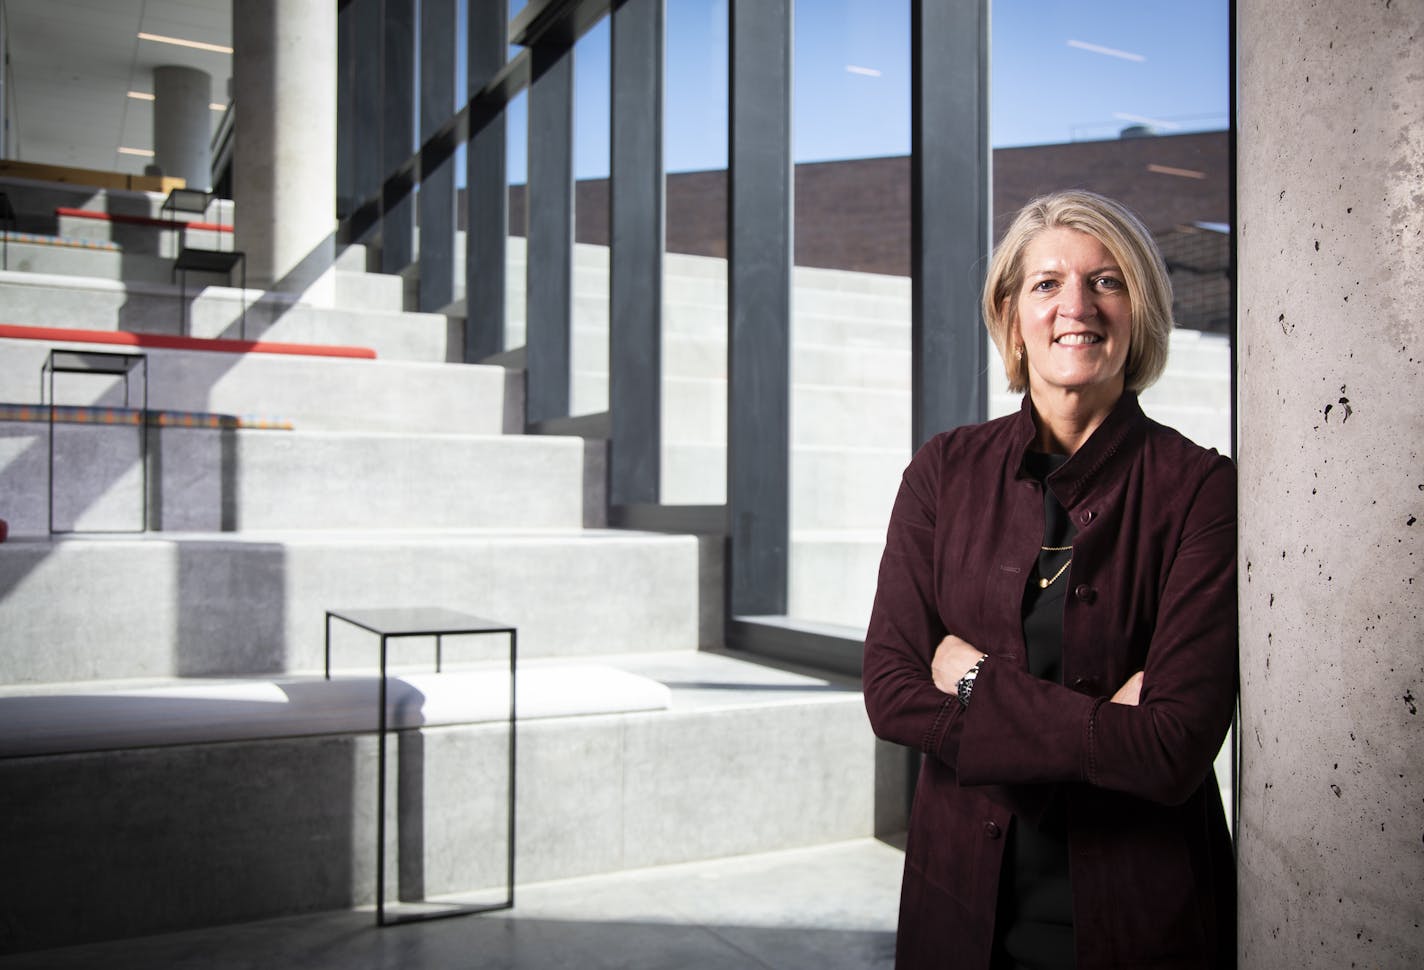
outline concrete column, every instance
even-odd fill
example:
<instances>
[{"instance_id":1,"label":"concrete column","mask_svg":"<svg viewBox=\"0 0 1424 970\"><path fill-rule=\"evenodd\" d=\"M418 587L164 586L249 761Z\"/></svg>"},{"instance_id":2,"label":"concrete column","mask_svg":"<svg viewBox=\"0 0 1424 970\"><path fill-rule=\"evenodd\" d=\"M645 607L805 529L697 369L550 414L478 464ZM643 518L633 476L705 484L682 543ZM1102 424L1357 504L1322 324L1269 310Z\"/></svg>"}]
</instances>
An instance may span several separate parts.
<instances>
[{"instance_id":1,"label":"concrete column","mask_svg":"<svg viewBox=\"0 0 1424 970\"><path fill-rule=\"evenodd\" d=\"M334 256L336 172L336 90L337 4L304 0L244 0L233 5L234 70L233 77L236 132L233 186L237 246L247 253L248 284L301 292L329 266Z\"/></svg>"},{"instance_id":2,"label":"concrete column","mask_svg":"<svg viewBox=\"0 0 1424 970\"><path fill-rule=\"evenodd\" d=\"M194 68L179 66L161 66L154 69L154 100L153 119L155 162L166 176L185 178L188 188L207 189L211 184L211 168L210 164L212 83L210 74Z\"/></svg>"},{"instance_id":3,"label":"concrete column","mask_svg":"<svg viewBox=\"0 0 1424 970\"><path fill-rule=\"evenodd\" d=\"M1321 0L1309 4L1240 0L1238 10L1239 395L1241 635L1241 770L1239 806L1240 966L1249 968L1424 967L1424 685L1424 245L1424 52L1424 2Z\"/></svg>"}]
</instances>

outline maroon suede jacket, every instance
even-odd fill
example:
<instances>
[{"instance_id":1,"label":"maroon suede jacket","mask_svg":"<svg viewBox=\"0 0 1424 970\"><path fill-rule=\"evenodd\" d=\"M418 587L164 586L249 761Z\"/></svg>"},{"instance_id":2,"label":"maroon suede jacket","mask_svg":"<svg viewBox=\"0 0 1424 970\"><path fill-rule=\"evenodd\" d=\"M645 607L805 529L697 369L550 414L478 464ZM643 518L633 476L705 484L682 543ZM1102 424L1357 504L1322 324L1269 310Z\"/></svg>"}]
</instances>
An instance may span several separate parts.
<instances>
[{"instance_id":1,"label":"maroon suede jacket","mask_svg":"<svg viewBox=\"0 0 1424 970\"><path fill-rule=\"evenodd\" d=\"M864 699L876 734L924 752L910 824L897 943L897 968L990 968L1000 868L1012 815L1032 817L1056 786L1066 803L1077 966L1088 968L1194 968L1235 966L1234 857L1212 766L1232 719L1237 686L1236 483L1233 463L1147 418L1129 392L1084 445L1047 482L1077 527L1063 622L1063 685L1029 674L1021 621L1022 600L1043 534L1042 488L1020 468L1036 432L1027 396L1019 414L939 434L918 452L907 469L892 513L864 655ZM951 631L987 654L968 708L933 685L929 664L937 644ZM1137 670L1146 671L1139 706L1112 704L1108 698Z\"/></svg>"}]
</instances>

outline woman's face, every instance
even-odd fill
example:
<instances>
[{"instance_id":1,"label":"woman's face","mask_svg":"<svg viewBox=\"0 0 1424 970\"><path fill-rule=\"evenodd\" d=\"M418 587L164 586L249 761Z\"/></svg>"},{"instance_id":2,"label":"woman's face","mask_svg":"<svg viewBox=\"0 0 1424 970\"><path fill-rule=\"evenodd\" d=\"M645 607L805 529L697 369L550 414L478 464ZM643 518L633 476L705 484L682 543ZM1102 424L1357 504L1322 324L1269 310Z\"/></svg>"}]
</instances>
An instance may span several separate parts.
<instances>
[{"instance_id":1,"label":"woman's face","mask_svg":"<svg viewBox=\"0 0 1424 970\"><path fill-rule=\"evenodd\" d=\"M1030 242L1023 253L1023 281L1015 303L1017 331L1025 353L1030 391L1038 401L1055 392L1070 391L1109 404L1121 396L1131 333L1131 303L1121 269L1103 244L1092 235L1059 226L1042 232Z\"/></svg>"}]
</instances>

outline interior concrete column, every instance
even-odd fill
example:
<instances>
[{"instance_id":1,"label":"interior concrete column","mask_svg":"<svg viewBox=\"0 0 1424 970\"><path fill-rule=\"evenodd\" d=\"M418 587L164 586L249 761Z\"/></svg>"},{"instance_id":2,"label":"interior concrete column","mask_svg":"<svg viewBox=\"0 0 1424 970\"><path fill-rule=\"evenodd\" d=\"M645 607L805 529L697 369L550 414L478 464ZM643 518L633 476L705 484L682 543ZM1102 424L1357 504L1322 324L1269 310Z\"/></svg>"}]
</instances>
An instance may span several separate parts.
<instances>
[{"instance_id":1,"label":"interior concrete column","mask_svg":"<svg viewBox=\"0 0 1424 970\"><path fill-rule=\"evenodd\" d=\"M237 246L246 252L249 284L300 292L327 268L334 257L336 174L336 98L337 4L304 0L246 0L233 6L233 80L236 129L233 176Z\"/></svg>"},{"instance_id":2,"label":"interior concrete column","mask_svg":"<svg viewBox=\"0 0 1424 970\"><path fill-rule=\"evenodd\" d=\"M185 66L161 66L154 69L154 95L153 122L155 161L165 176L184 178L188 188L207 189L211 186L211 166L210 162L212 81L208 72Z\"/></svg>"},{"instance_id":3,"label":"interior concrete column","mask_svg":"<svg viewBox=\"0 0 1424 970\"><path fill-rule=\"evenodd\" d=\"M1238 0L1239 368L1241 705L1239 818L1240 964L1243 968L1424 967L1424 715L1424 358L1424 209L1420 195L1424 180L1424 3L1321 0L1308 4Z\"/></svg>"}]
</instances>

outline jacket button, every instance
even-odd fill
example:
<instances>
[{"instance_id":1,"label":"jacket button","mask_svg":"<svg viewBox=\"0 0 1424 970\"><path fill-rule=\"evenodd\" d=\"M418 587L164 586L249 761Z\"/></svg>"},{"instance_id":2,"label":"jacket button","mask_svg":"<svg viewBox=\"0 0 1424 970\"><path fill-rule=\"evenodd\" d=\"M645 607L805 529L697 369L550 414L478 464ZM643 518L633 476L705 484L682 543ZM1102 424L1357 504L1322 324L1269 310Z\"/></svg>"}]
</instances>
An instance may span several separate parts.
<instances>
[{"instance_id":1,"label":"jacket button","mask_svg":"<svg viewBox=\"0 0 1424 970\"><path fill-rule=\"evenodd\" d=\"M1095 678L1087 677L1076 677L1073 681L1072 687L1082 693L1092 693L1096 690L1097 682Z\"/></svg>"},{"instance_id":2,"label":"jacket button","mask_svg":"<svg viewBox=\"0 0 1424 970\"><path fill-rule=\"evenodd\" d=\"M1092 510L1085 510L1079 514L1079 520L1081 524L1086 525L1090 523L1096 515Z\"/></svg>"},{"instance_id":3,"label":"jacket button","mask_svg":"<svg viewBox=\"0 0 1424 970\"><path fill-rule=\"evenodd\" d=\"M984 827L985 834L992 839L998 839L1001 834L1001 830L995 821L990 820L985 822Z\"/></svg>"},{"instance_id":4,"label":"jacket button","mask_svg":"<svg viewBox=\"0 0 1424 970\"><path fill-rule=\"evenodd\" d=\"M1080 601L1091 603L1095 598L1095 592L1093 588L1086 584L1081 584L1075 588L1074 594Z\"/></svg>"}]
</instances>

